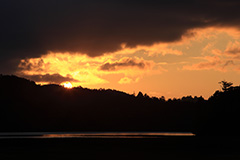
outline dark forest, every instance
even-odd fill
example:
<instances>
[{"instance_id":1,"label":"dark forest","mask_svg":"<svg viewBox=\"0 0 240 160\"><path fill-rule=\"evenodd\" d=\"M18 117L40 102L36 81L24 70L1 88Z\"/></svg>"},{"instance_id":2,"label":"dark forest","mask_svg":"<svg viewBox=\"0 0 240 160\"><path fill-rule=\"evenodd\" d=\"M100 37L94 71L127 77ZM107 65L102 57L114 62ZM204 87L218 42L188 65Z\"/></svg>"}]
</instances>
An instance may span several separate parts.
<instances>
[{"instance_id":1,"label":"dark forest","mask_svg":"<svg viewBox=\"0 0 240 160\"><path fill-rule=\"evenodd\" d=\"M164 97L150 97L146 94L139 92L136 96L119 91L110 89L90 89L79 87L71 89L67 89L59 85L52 84L40 86L29 80L15 76L1 75L0 79L1 127L0 132L24 132L33 131L37 132L68 131L72 132L85 131L159 131L190 132L194 133L198 136L220 136L239 135L240 133L237 127L240 121L240 111L239 106L240 86L232 86L232 83L224 81L220 82L222 86L222 91L217 91L207 100L201 97L186 96L179 99L174 98L166 100Z\"/></svg>"}]
</instances>

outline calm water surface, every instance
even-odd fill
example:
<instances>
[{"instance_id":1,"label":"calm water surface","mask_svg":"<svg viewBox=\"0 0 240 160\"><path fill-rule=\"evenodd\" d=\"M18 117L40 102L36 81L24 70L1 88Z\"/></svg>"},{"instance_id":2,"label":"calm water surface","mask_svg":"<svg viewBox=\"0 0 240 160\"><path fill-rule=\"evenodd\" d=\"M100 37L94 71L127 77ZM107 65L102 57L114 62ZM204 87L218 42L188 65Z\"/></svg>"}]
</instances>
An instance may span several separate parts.
<instances>
[{"instance_id":1,"label":"calm water surface","mask_svg":"<svg viewBox=\"0 0 240 160\"><path fill-rule=\"evenodd\" d=\"M75 133L71 132L13 132L9 133L0 133L0 139L4 139L23 138L38 138L36 139L45 138L160 138L168 136L195 136L193 133L189 132L73 132Z\"/></svg>"}]
</instances>

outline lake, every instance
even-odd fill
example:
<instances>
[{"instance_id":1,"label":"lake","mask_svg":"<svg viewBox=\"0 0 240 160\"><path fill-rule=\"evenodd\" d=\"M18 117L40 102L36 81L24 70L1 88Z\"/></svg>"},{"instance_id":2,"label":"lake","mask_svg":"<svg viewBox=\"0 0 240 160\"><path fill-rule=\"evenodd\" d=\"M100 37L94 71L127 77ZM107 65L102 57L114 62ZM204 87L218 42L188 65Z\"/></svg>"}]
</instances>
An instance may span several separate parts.
<instances>
[{"instance_id":1,"label":"lake","mask_svg":"<svg viewBox=\"0 0 240 160\"><path fill-rule=\"evenodd\" d=\"M0 139L22 138L160 138L168 136L173 136L171 137L178 136L195 136L193 133L189 132L7 132L3 133L0 133Z\"/></svg>"},{"instance_id":2,"label":"lake","mask_svg":"<svg viewBox=\"0 0 240 160\"><path fill-rule=\"evenodd\" d=\"M33 132L27 133L0 133L0 159L8 160L11 159L30 159L39 160L52 159L50 160L59 159L65 159L69 160L76 159L91 159L96 159L131 160L135 159L140 160L140 159L153 160L159 159L168 160L178 160L182 159L187 160L231 160L240 159L240 138L236 137L197 137L190 133L162 132L84 132L75 133L69 132Z\"/></svg>"}]
</instances>

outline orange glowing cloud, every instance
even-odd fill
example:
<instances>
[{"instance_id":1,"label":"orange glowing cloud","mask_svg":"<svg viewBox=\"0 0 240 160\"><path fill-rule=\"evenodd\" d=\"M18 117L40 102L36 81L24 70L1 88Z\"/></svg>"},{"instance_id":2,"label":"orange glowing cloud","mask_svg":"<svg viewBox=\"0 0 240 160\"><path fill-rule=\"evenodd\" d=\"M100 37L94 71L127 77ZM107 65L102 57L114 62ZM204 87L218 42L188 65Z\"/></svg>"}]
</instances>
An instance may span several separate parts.
<instances>
[{"instance_id":1,"label":"orange glowing cloud","mask_svg":"<svg viewBox=\"0 0 240 160\"><path fill-rule=\"evenodd\" d=\"M225 52L224 50L224 54L226 54L230 56L236 57L237 55L239 58L240 54L240 42L236 41L234 42L229 42L227 46Z\"/></svg>"},{"instance_id":2,"label":"orange glowing cloud","mask_svg":"<svg viewBox=\"0 0 240 160\"><path fill-rule=\"evenodd\" d=\"M22 75L27 78L32 78L37 75L43 78L37 80L37 82L43 82L45 78L46 82L55 82L60 83L66 81L70 81L73 85L73 86L93 84L101 84L108 83L108 81L100 77L97 73L97 67L109 58L109 56L104 57L90 58L88 56L79 54L61 53L56 53L50 52L46 55L44 55L40 58L33 58L21 60L19 65L19 69L18 74ZM56 76L57 73L60 81L49 81L50 78L46 79L45 76L51 77Z\"/></svg>"},{"instance_id":3,"label":"orange glowing cloud","mask_svg":"<svg viewBox=\"0 0 240 160\"><path fill-rule=\"evenodd\" d=\"M193 36L183 38L186 40L190 39L193 40L198 41L202 41L206 39L218 39L219 37L220 36L225 34L226 35L230 36L234 39L239 39L240 37L240 32L238 28L234 27L209 27L205 28L197 28L189 30L188 32L192 34Z\"/></svg>"},{"instance_id":4,"label":"orange glowing cloud","mask_svg":"<svg viewBox=\"0 0 240 160\"><path fill-rule=\"evenodd\" d=\"M205 60L204 62L200 62L192 65L187 65L183 66L183 70L213 70L220 71L224 72L227 71L227 67L235 66L234 65L234 64L233 60L224 60L217 56L207 56L203 57L196 57L197 59L201 59Z\"/></svg>"},{"instance_id":5,"label":"orange glowing cloud","mask_svg":"<svg viewBox=\"0 0 240 160\"><path fill-rule=\"evenodd\" d=\"M114 52L114 54L119 54L121 55L132 54L136 53L140 51L144 52L145 54L149 56L161 55L165 56L164 55L172 54L170 55L181 55L183 54L182 51L175 49L174 49L169 46L173 45L177 45L181 43L177 42L173 42L171 43L155 43L151 45L147 46L145 45L138 45L135 47L129 48L131 47L126 47L126 45L124 44L121 45L121 50Z\"/></svg>"},{"instance_id":6,"label":"orange glowing cloud","mask_svg":"<svg viewBox=\"0 0 240 160\"><path fill-rule=\"evenodd\" d=\"M151 60L144 60L143 58L133 57L124 57L118 60L112 55L107 55L99 57L89 57L85 55L81 54L71 54L67 52L65 53L57 53L49 52L49 53L39 58L22 59L18 67L19 69L17 74L29 79L33 80L40 84L53 83L61 84L62 83L68 81L75 87L81 85L85 86L102 84L109 83L109 80L102 77L106 75L121 74L123 77L119 80L119 84L124 84L132 82L138 82L138 80L129 80L131 79L124 76L129 75L135 79L140 76L155 69L159 72L165 71L162 69Z\"/></svg>"},{"instance_id":7,"label":"orange glowing cloud","mask_svg":"<svg viewBox=\"0 0 240 160\"><path fill-rule=\"evenodd\" d=\"M140 69L140 70L143 69L149 69L153 67L154 66L154 62L152 61L148 61L135 57L136 58L125 57L117 61L113 62L108 62L100 66L100 70L106 71L110 71L123 70L131 68Z\"/></svg>"},{"instance_id":8,"label":"orange glowing cloud","mask_svg":"<svg viewBox=\"0 0 240 160\"><path fill-rule=\"evenodd\" d=\"M140 78L139 77L134 80L128 77L123 77L125 78L121 78L118 82L120 84L126 84L137 83L138 82Z\"/></svg>"},{"instance_id":9,"label":"orange glowing cloud","mask_svg":"<svg viewBox=\"0 0 240 160\"><path fill-rule=\"evenodd\" d=\"M193 50L196 52L195 49L202 53L207 52L209 53L213 51L212 50L221 48L225 40L230 38L235 40L240 39L240 32L237 28L229 27L208 27L206 28L199 28L191 29L186 32L186 34L182 35L181 39L177 41L171 42L157 42L151 45L138 45L135 47L127 47L127 45L123 43L121 46L121 49L117 51L112 53L113 54L126 55L130 55L137 54L140 52L144 53L146 55L151 57L158 56L175 55L180 57L187 54L186 51L187 49L189 52ZM202 48L199 46L203 44L207 42L206 46Z\"/></svg>"},{"instance_id":10,"label":"orange glowing cloud","mask_svg":"<svg viewBox=\"0 0 240 160\"><path fill-rule=\"evenodd\" d=\"M203 44L205 44L205 46L201 48L200 52L197 56L199 57L190 57L192 60L189 61L190 65L185 65L181 68L184 70L211 70L223 72L237 70L238 66L240 63L239 58L240 60L240 46L239 48L240 42L239 44L240 36L240 32L238 29L234 28L225 28L209 27L211 28L201 29L195 29L191 31L195 34L195 38L194 42L199 44L199 46Z\"/></svg>"},{"instance_id":11,"label":"orange glowing cloud","mask_svg":"<svg viewBox=\"0 0 240 160\"><path fill-rule=\"evenodd\" d=\"M184 94L181 88L173 85L179 83L185 84L186 80L175 79L176 75L187 77L194 79L186 70L193 72L204 70L211 72L219 71L215 74L222 74L222 72L235 71L240 71L240 32L234 28L223 28L211 27L209 28L189 30L180 40L173 42L165 42L161 43L157 42L150 45L138 45L130 47L126 44L122 44L118 51L114 52L109 52L97 57L90 57L85 54L76 52L77 53L63 52L65 53L50 52L37 58L30 58L22 59L19 64L17 74L21 76L35 81L41 84L53 83L62 84L69 81L73 87L78 86L99 88L106 87L123 90L132 93L137 88L151 95L173 95L176 91L180 95ZM205 77L204 72L198 73ZM191 90L191 88L186 88L186 90Z\"/></svg>"}]
</instances>

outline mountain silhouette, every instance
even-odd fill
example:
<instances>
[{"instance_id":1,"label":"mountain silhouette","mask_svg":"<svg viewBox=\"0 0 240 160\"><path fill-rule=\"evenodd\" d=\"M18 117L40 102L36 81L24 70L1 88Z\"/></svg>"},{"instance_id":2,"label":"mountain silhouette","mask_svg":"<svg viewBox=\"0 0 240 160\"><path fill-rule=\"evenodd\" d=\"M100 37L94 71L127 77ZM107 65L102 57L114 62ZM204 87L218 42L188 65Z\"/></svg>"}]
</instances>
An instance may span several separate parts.
<instances>
[{"instance_id":1,"label":"mountain silhouette","mask_svg":"<svg viewBox=\"0 0 240 160\"><path fill-rule=\"evenodd\" d=\"M224 91L218 91L206 101L201 97L196 97L189 96L178 99L175 98L167 100L163 97L150 97L146 94L139 92L137 96L125 93L120 91L108 89L90 89L79 87L71 89L67 89L61 86L55 84L43 85L37 85L32 81L12 75L0 75L0 96L1 110L0 114L1 120L0 132L11 132L46 131L50 132L57 131L163 131L192 132L197 135L204 136L220 134L225 135L231 134L238 135L237 126L240 121L239 114L240 110L237 104L239 105L240 87L231 87Z\"/></svg>"}]
</instances>

